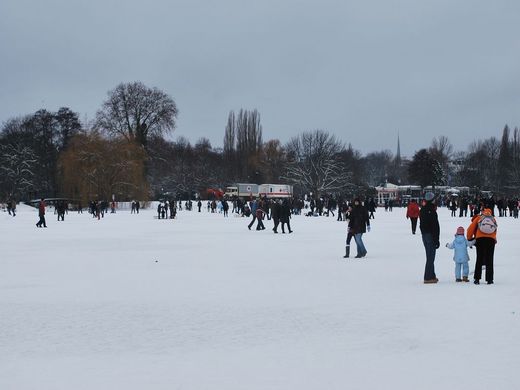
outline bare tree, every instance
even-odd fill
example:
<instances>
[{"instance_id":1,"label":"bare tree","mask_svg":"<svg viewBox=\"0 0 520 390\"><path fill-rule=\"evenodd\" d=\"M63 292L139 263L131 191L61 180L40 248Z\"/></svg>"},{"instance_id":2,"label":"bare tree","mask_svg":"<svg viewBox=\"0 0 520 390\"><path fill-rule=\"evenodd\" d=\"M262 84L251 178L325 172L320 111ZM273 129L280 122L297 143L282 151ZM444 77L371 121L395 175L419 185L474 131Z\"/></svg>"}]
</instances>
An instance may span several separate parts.
<instances>
[{"instance_id":1,"label":"bare tree","mask_svg":"<svg viewBox=\"0 0 520 390\"><path fill-rule=\"evenodd\" d=\"M511 144L511 179L512 185L519 189L520 187L520 134L519 129L515 127L512 137Z\"/></svg>"},{"instance_id":2,"label":"bare tree","mask_svg":"<svg viewBox=\"0 0 520 390\"><path fill-rule=\"evenodd\" d=\"M261 168L263 172L263 175L266 181L272 183L276 183L280 181L280 177L282 176L285 164L286 157L284 148L283 147L278 139L274 139L266 142L263 146L263 150L261 162L262 164Z\"/></svg>"},{"instance_id":3,"label":"bare tree","mask_svg":"<svg viewBox=\"0 0 520 390\"><path fill-rule=\"evenodd\" d=\"M236 124L235 115L233 111L231 111L228 117L228 121L226 126L225 131L223 146L224 156L231 156L235 153L236 133Z\"/></svg>"},{"instance_id":4,"label":"bare tree","mask_svg":"<svg viewBox=\"0 0 520 390\"><path fill-rule=\"evenodd\" d=\"M380 185L382 183L389 182L397 184L395 179L392 175L394 168L394 158L392 152L388 150L384 150L382 151L369 153L363 160L365 179L368 184L372 186Z\"/></svg>"},{"instance_id":5,"label":"bare tree","mask_svg":"<svg viewBox=\"0 0 520 390\"><path fill-rule=\"evenodd\" d=\"M153 135L160 136L174 130L178 113L176 105L172 98L157 88L150 88L139 82L119 84L115 89L108 92L108 99L103 103L102 108L96 113L96 128L106 131L110 134L120 136L129 141L134 141L146 148L149 137Z\"/></svg>"},{"instance_id":6,"label":"bare tree","mask_svg":"<svg viewBox=\"0 0 520 390\"><path fill-rule=\"evenodd\" d=\"M444 159L448 160L451 158L453 151L453 147L449 139L445 136L440 136L433 139L430 148L430 152L433 157L437 158L441 157Z\"/></svg>"},{"instance_id":7,"label":"bare tree","mask_svg":"<svg viewBox=\"0 0 520 390\"><path fill-rule=\"evenodd\" d=\"M286 147L288 159L286 171L284 177L292 183L300 186L305 190L311 191L317 197L324 193L328 193L340 191L347 187L352 178L352 174L347 168L341 158L340 154L345 148L343 143L336 139L336 137L322 130L316 130L312 132L306 132L297 137L292 138L288 143Z\"/></svg>"},{"instance_id":8,"label":"bare tree","mask_svg":"<svg viewBox=\"0 0 520 390\"><path fill-rule=\"evenodd\" d=\"M468 152L462 166L461 170L459 174L464 178L464 184L468 186L475 187L479 189L495 190L497 185L497 167L500 148L500 142L497 138L493 137L483 141L474 141L468 148Z\"/></svg>"}]
</instances>

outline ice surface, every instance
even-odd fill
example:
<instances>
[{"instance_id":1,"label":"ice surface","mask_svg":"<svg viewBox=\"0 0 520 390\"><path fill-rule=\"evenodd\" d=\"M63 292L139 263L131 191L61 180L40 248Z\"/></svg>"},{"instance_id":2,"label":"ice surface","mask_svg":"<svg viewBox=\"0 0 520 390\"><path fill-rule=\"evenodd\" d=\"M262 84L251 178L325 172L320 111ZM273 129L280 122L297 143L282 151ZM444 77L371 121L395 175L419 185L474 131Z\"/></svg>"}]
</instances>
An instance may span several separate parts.
<instances>
[{"instance_id":1,"label":"ice surface","mask_svg":"<svg viewBox=\"0 0 520 390\"><path fill-rule=\"evenodd\" d=\"M265 221L266 231L247 230L248 219L218 214L179 211L177 220L156 220L153 208L136 215L124 210L97 220L86 214L69 213L59 223L51 211L47 216L48 229L36 229L37 210L20 205L16 218L0 212L0 390L153 389L471 389L519 389L516 371L520 365L520 303L519 220L499 218L498 242L495 253L495 285L455 283L453 252L444 247L460 225L468 227L470 218L451 218L448 209L439 210L441 225L441 248L437 251L436 270L440 282L435 286L422 284L425 256L420 235L412 235L403 209L394 208L393 213L378 209L371 231L363 237L369 254L363 259L343 259L346 224L333 218L294 216L291 222L294 234L273 234L271 221ZM470 250L470 270L475 266L475 249Z\"/></svg>"}]
</instances>

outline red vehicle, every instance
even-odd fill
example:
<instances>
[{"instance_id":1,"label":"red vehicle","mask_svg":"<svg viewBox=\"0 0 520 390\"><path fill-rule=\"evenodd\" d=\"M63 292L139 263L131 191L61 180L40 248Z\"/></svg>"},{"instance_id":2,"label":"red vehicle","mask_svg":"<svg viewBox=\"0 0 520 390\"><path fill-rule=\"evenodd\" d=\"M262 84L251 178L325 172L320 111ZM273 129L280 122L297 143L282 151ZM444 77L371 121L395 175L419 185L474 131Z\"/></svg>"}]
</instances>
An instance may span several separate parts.
<instances>
[{"instance_id":1,"label":"red vehicle","mask_svg":"<svg viewBox=\"0 0 520 390\"><path fill-rule=\"evenodd\" d=\"M224 192L220 189L208 188L206 191L207 199L215 199L219 200L223 198L224 194Z\"/></svg>"}]
</instances>

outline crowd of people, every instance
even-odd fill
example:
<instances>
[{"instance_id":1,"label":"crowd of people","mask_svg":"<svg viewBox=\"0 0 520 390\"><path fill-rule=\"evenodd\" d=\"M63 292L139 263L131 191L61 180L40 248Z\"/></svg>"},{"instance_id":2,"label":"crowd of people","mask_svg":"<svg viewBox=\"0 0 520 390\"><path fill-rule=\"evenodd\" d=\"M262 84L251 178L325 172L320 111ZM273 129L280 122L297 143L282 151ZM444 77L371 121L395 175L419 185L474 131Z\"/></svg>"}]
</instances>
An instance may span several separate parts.
<instances>
[{"instance_id":1,"label":"crowd of people","mask_svg":"<svg viewBox=\"0 0 520 390\"><path fill-rule=\"evenodd\" d=\"M471 198L464 196L455 196L453 195L441 200L441 205L444 204L451 212L451 217L466 217L469 215L473 215L480 212L485 204L486 207L493 210L497 209L498 215L500 217L508 217L518 218L519 214L520 202L519 198L498 198L497 200L492 196L483 200L479 197Z\"/></svg>"},{"instance_id":2,"label":"crowd of people","mask_svg":"<svg viewBox=\"0 0 520 390\"><path fill-rule=\"evenodd\" d=\"M446 243L446 247L454 251L453 259L455 263L455 282L469 282L469 257L468 248L476 247L476 261L473 282L478 285L482 276L482 269L485 268L485 279L488 284L494 284L494 250L497 234L496 208L500 217L508 217L518 218L519 201L515 199L500 198L496 202L493 197L469 199L465 197L438 198L431 192L427 192L420 204L413 198L406 207L406 218L410 220L412 234L416 235L418 224L426 256L424 279L424 284L433 284L439 282L435 272L435 255L440 246L440 229L437 212L438 207L445 206L450 210L453 217L471 217L471 222L467 228L460 226L456 230L453 241ZM251 218L247 226L250 231L256 223L255 231L266 230L264 220L273 221L272 232L294 233L290 222L292 215L301 215L303 210L308 217L337 215L337 221L347 221L347 226L344 258L349 258L352 238L356 246L356 258L365 258L368 252L363 241L363 235L371 230L370 220L375 218L377 206L373 198L362 199L357 197L352 201L336 200L332 197L322 197L315 199L310 197L306 199L293 198L277 199L259 198L247 200L237 198L229 200L207 200L207 211L213 213L222 213L224 217L228 217L231 204L231 213L238 216ZM160 201L157 206L157 219L175 219L178 209L182 211L183 205L181 201ZM104 217L110 207L112 214L116 209L116 202L90 201L87 209L92 217L99 219ZM39 219L35 226L47 228L45 216L47 204L43 198L37 204ZM66 200L58 200L53 203L59 220L63 221L69 207ZM12 216L16 216L16 202L10 198L5 204L6 211ZM139 213L140 205L139 201L131 201L131 214ZM191 212L194 203L189 200L184 202L184 208ZM197 211L201 212L203 202L197 199ZM385 210L390 212L392 206L385 202ZM78 214L83 210L79 203Z\"/></svg>"}]
</instances>

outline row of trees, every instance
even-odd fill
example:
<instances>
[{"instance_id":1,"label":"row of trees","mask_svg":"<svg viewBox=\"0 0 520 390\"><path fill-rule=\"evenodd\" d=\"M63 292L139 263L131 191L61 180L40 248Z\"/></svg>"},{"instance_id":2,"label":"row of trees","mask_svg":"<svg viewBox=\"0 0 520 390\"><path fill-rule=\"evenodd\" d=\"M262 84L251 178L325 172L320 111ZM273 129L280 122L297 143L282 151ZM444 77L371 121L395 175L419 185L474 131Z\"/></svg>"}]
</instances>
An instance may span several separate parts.
<instances>
[{"instance_id":1,"label":"row of trees","mask_svg":"<svg viewBox=\"0 0 520 390\"><path fill-rule=\"evenodd\" d=\"M184 196L210 188L222 188L233 182L287 182L295 185L297 190L318 195L326 193L359 194L386 181L398 184L441 185L463 185L508 194L520 190L520 135L517 127L512 131L506 126L500 141L494 137L472 143L466 152L455 152L448 138L443 136L434 139L429 147L419 150L409 161L387 150L369 153L365 156L327 131L317 130L303 132L283 144L277 139L263 140L260 112L241 109L238 113L230 112L224 130L223 148L214 148L205 137L193 145L182 136L173 142L166 137L175 129L178 111L174 100L162 91L136 82L121 84L109 92L92 124L81 124L77 113L65 107L53 112L40 110L33 114L9 120L3 124L0 134L0 197L28 198L61 196L85 201L92 198L108 199L115 195L118 200L154 197L167 193Z\"/></svg>"}]
</instances>

